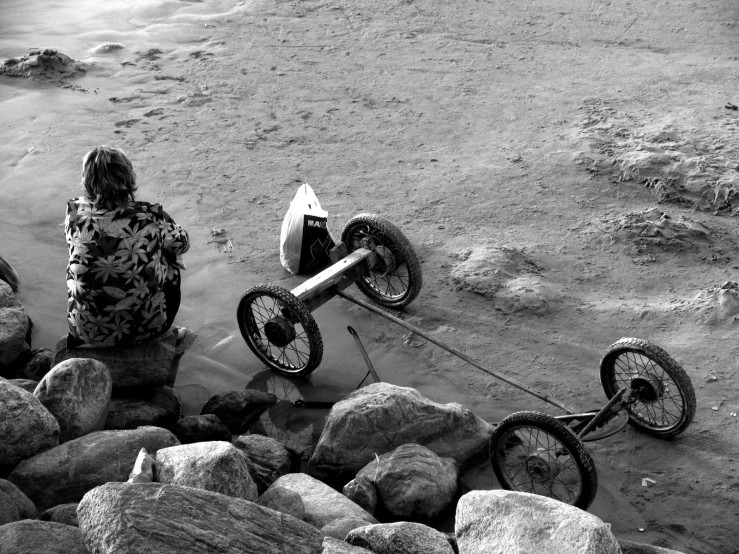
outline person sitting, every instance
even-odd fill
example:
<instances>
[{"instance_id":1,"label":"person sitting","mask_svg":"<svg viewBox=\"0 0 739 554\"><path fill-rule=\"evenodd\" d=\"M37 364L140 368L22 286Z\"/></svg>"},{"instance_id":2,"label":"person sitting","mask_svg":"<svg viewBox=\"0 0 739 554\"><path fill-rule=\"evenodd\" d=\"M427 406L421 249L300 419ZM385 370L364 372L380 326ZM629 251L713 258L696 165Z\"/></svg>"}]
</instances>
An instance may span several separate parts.
<instances>
[{"instance_id":1,"label":"person sitting","mask_svg":"<svg viewBox=\"0 0 739 554\"><path fill-rule=\"evenodd\" d=\"M68 201L65 228L69 257L66 275L68 292L68 348L123 346L158 337L170 329L180 305L180 271L186 268L181 258L190 247L188 233L166 213L160 204L135 200L136 178L131 161L122 150L104 144L84 155L82 167L82 184L85 196Z\"/></svg>"}]
</instances>

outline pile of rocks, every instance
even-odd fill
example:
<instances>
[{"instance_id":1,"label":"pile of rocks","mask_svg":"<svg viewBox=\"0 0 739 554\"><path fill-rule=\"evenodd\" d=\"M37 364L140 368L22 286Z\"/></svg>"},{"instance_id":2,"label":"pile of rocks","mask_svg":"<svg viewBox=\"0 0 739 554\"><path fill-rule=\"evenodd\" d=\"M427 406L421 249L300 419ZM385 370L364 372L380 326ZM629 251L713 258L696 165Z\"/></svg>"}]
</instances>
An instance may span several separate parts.
<instances>
[{"instance_id":1,"label":"pile of rocks","mask_svg":"<svg viewBox=\"0 0 739 554\"><path fill-rule=\"evenodd\" d=\"M662 549L630 549L612 536L609 526L590 514L551 499L509 491L474 491L460 496L459 473L485 454L493 427L459 404L435 404L412 389L379 382L359 389L334 406L304 473L300 457L275 439L251 433L263 412L277 401L275 395L255 390L232 391L210 398L199 415L182 418L173 384L178 350L174 337L138 348L70 351L62 341L38 381L0 380L0 553L72 554L185 553L438 554L527 551L614 554L621 552L668 552ZM432 528L439 519L455 515L455 534L444 534ZM8 287L2 305L18 307L7 299Z\"/></svg>"}]
</instances>

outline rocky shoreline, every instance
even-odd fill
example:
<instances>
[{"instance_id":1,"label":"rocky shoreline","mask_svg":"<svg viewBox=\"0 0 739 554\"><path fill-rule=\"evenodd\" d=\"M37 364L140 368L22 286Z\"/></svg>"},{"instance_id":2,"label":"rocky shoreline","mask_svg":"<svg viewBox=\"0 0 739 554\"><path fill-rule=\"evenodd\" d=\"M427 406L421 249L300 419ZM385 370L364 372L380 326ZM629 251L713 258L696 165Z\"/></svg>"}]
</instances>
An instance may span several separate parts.
<instances>
[{"instance_id":1,"label":"rocky shoreline","mask_svg":"<svg viewBox=\"0 0 739 554\"><path fill-rule=\"evenodd\" d=\"M459 479L467 467L484 456L493 427L459 404L438 404L423 397L415 389L377 382L353 392L333 407L315 449L307 460L275 439L255 433L260 415L278 400L272 393L246 389L217 394L204 404L199 415L182 417L174 385L178 361L194 334L172 332L158 340L125 349L67 349L63 339L54 351L30 349L30 321L8 284L0 281L0 454L0 553L73 554L269 552L311 554L440 554L494 552L652 553L669 554L672 550L615 539L607 523L579 509L542 496L501 490L463 491ZM440 517L454 513L455 533L442 533L433 527Z\"/></svg>"}]
</instances>

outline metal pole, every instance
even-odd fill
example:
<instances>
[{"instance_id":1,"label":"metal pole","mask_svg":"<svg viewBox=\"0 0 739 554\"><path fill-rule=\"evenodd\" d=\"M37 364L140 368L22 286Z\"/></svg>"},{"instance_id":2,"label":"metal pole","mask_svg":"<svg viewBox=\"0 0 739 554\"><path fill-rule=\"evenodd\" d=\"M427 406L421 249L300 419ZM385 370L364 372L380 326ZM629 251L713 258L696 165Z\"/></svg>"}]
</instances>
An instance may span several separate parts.
<instances>
[{"instance_id":1,"label":"metal pole","mask_svg":"<svg viewBox=\"0 0 739 554\"><path fill-rule=\"evenodd\" d=\"M421 329L379 309L372 305L347 294L342 291L337 291L336 294L397 324L415 333L480 370L498 379L530 394L571 414L575 413L563 404L548 396L535 391L527 386L498 372L485 367L455 348L444 343L427 334Z\"/></svg>"}]
</instances>

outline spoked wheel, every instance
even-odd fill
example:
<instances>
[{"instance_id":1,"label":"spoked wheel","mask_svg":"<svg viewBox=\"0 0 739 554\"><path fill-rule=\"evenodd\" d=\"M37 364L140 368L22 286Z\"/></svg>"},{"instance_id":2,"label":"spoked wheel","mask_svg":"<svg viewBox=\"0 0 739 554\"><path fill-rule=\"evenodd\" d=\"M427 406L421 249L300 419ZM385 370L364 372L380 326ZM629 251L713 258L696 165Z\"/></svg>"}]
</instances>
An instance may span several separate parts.
<instances>
[{"instance_id":1,"label":"spoked wheel","mask_svg":"<svg viewBox=\"0 0 739 554\"><path fill-rule=\"evenodd\" d=\"M357 285L363 293L381 305L392 308L401 308L411 303L417 296L421 289L422 281L420 264L412 246L403 233L387 220L374 214L359 214L348 221L341 232L341 240L345 243L349 253L363 247L363 239L368 239L370 249L375 251L377 261L370 273L357 281Z\"/></svg>"},{"instance_id":2,"label":"spoked wheel","mask_svg":"<svg viewBox=\"0 0 739 554\"><path fill-rule=\"evenodd\" d=\"M496 428L489 442L489 454L494 471L502 487L508 490L531 493L549 497L585 510L590 506L597 492L597 476L593 460L581 442L567 427L551 416L535 412L519 412L506 417Z\"/></svg>"},{"instance_id":3,"label":"spoked wheel","mask_svg":"<svg viewBox=\"0 0 739 554\"><path fill-rule=\"evenodd\" d=\"M309 310L290 291L274 285L258 285L248 290L243 294L238 307L237 315L240 331L250 349L270 368L286 376L304 377L311 373L321 362L323 351L322 339L317 325Z\"/></svg>"},{"instance_id":4,"label":"spoked wheel","mask_svg":"<svg viewBox=\"0 0 739 554\"><path fill-rule=\"evenodd\" d=\"M673 437L683 432L693 420L696 407L695 392L689 377L678 363L674 360L661 348L644 340L633 338L622 338L607 349L600 365L600 379L606 395L609 399L621 388L627 387L627 394L624 398L631 396L631 401L626 404L630 423L635 427L649 434L663 438Z\"/></svg>"}]
</instances>

